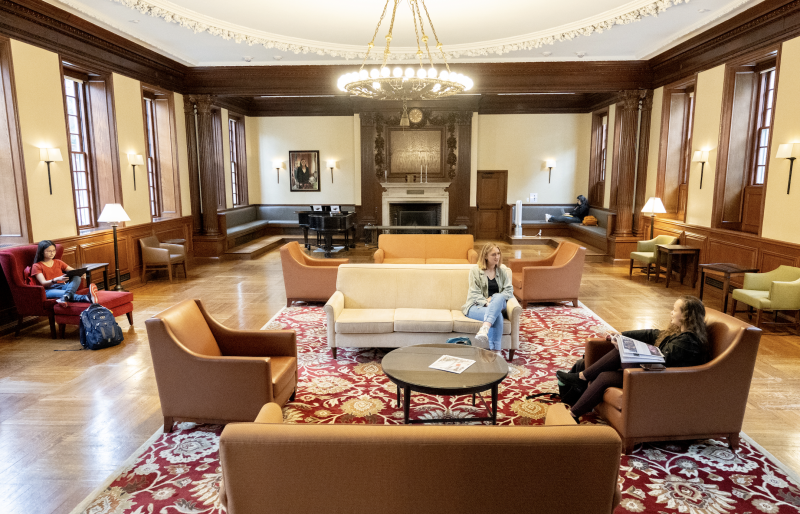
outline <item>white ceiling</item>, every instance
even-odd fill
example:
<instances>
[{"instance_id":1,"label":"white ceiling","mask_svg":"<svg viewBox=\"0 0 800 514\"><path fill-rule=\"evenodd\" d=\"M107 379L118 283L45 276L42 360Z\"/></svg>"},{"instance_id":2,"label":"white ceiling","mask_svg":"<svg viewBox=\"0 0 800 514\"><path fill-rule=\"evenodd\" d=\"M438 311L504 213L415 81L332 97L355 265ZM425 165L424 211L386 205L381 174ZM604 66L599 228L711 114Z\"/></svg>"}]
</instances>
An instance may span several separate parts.
<instances>
[{"instance_id":1,"label":"white ceiling","mask_svg":"<svg viewBox=\"0 0 800 514\"><path fill-rule=\"evenodd\" d=\"M230 0L223 2L206 0L46 0L50 3L190 66L318 64L360 63L384 7L384 0ZM759 3L764 0L559 0L427 0L426 4L440 40L451 62L497 62L587 60L631 60L648 58ZM391 50L395 56L416 53L414 29L407 0L402 0L397 10ZM375 40L374 56L382 56L393 4L391 0L384 22ZM435 50L435 41L426 22L431 47Z\"/></svg>"}]
</instances>

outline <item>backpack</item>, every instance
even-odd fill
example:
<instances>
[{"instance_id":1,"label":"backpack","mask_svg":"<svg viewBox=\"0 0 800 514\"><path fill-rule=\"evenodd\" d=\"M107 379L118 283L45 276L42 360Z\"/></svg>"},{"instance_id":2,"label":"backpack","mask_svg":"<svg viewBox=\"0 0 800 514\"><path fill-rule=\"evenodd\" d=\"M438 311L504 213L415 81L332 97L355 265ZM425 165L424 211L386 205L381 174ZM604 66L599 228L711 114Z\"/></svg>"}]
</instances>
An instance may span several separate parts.
<instances>
[{"instance_id":1,"label":"backpack","mask_svg":"<svg viewBox=\"0 0 800 514\"><path fill-rule=\"evenodd\" d=\"M585 391L587 388L568 384L562 384L559 380L558 384L559 394L561 402L570 406L574 405ZM578 373L585 370L584 358L580 358L570 369L570 373Z\"/></svg>"},{"instance_id":2,"label":"backpack","mask_svg":"<svg viewBox=\"0 0 800 514\"><path fill-rule=\"evenodd\" d=\"M80 342L83 348L93 350L97 350L114 346L120 344L124 339L120 326L117 324L111 311L99 304L92 304L80 314Z\"/></svg>"},{"instance_id":3,"label":"backpack","mask_svg":"<svg viewBox=\"0 0 800 514\"><path fill-rule=\"evenodd\" d=\"M589 215L588 215L583 218L582 223L585 226L598 226L598 221L596 217Z\"/></svg>"}]
</instances>

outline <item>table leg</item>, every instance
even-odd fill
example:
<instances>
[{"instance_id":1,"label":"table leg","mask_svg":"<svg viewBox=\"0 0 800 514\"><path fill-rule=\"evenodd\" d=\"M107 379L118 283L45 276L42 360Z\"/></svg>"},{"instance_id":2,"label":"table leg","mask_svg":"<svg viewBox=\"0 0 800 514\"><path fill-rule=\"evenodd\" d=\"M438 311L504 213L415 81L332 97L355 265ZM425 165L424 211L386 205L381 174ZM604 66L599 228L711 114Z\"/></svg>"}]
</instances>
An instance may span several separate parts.
<instances>
[{"instance_id":1,"label":"table leg","mask_svg":"<svg viewBox=\"0 0 800 514\"><path fill-rule=\"evenodd\" d=\"M666 280L666 288L668 288L670 283L672 271L672 257L673 257L672 253L667 253L667 259Z\"/></svg>"},{"instance_id":2,"label":"table leg","mask_svg":"<svg viewBox=\"0 0 800 514\"><path fill-rule=\"evenodd\" d=\"M701 282L700 287L699 294L698 298L702 301L704 291L705 277L706 269L705 271L705 268L700 271L701 275Z\"/></svg>"},{"instance_id":3,"label":"table leg","mask_svg":"<svg viewBox=\"0 0 800 514\"><path fill-rule=\"evenodd\" d=\"M303 230L304 238L304 245L306 249L310 249L310 245L308 241L308 232L309 228L305 226L301 229Z\"/></svg>"},{"instance_id":4,"label":"table leg","mask_svg":"<svg viewBox=\"0 0 800 514\"><path fill-rule=\"evenodd\" d=\"M694 252L692 255L693 266L692 281L692 288L694 289L696 286L696 282L698 277L699 267L699 252Z\"/></svg>"},{"instance_id":5,"label":"table leg","mask_svg":"<svg viewBox=\"0 0 800 514\"><path fill-rule=\"evenodd\" d=\"M685 254L681 254L679 257L680 261L680 272L679 276L680 280L680 284L683 285L683 282L686 275L686 265L688 258L689 257Z\"/></svg>"},{"instance_id":6,"label":"table leg","mask_svg":"<svg viewBox=\"0 0 800 514\"><path fill-rule=\"evenodd\" d=\"M404 403L403 407L404 417L404 423L407 424L409 423L410 403L411 389L407 384L404 390Z\"/></svg>"},{"instance_id":7,"label":"table leg","mask_svg":"<svg viewBox=\"0 0 800 514\"><path fill-rule=\"evenodd\" d=\"M399 408L401 404L400 399L400 389L399 385L397 385L396 389L396 394L397 408Z\"/></svg>"},{"instance_id":8,"label":"table leg","mask_svg":"<svg viewBox=\"0 0 800 514\"><path fill-rule=\"evenodd\" d=\"M499 387L498 384L492 385L492 424L496 426L497 411L498 391Z\"/></svg>"},{"instance_id":9,"label":"table leg","mask_svg":"<svg viewBox=\"0 0 800 514\"><path fill-rule=\"evenodd\" d=\"M726 272L725 273L722 292L723 296L723 313L726 314L727 312L728 298L730 282L730 273Z\"/></svg>"},{"instance_id":10,"label":"table leg","mask_svg":"<svg viewBox=\"0 0 800 514\"><path fill-rule=\"evenodd\" d=\"M472 405L475 406L476 402L476 395L477 394L473 393L472 398Z\"/></svg>"}]
</instances>

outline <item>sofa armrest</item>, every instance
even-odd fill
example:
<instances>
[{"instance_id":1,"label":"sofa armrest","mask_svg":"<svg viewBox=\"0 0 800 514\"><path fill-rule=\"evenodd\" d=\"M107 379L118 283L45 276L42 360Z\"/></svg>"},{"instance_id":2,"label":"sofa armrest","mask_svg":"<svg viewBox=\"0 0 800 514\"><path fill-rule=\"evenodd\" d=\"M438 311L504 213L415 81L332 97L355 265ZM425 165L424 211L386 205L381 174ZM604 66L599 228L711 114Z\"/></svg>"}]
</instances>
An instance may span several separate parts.
<instances>
[{"instance_id":1,"label":"sofa armrest","mask_svg":"<svg viewBox=\"0 0 800 514\"><path fill-rule=\"evenodd\" d=\"M379 249L377 250L376 250L373 256L375 264L376 263L383 263L385 257L385 253L383 249Z\"/></svg>"},{"instance_id":2,"label":"sofa armrest","mask_svg":"<svg viewBox=\"0 0 800 514\"><path fill-rule=\"evenodd\" d=\"M562 426L577 425L577 423L570 413L565 404L552 404L547 410L544 424L547 426Z\"/></svg>"},{"instance_id":3,"label":"sofa armrest","mask_svg":"<svg viewBox=\"0 0 800 514\"><path fill-rule=\"evenodd\" d=\"M303 264L309 267L319 267L330 268L337 267L343 264L349 264L349 258L331 259L316 259L308 258Z\"/></svg>"},{"instance_id":4,"label":"sofa armrest","mask_svg":"<svg viewBox=\"0 0 800 514\"><path fill-rule=\"evenodd\" d=\"M143 261L148 264L166 264L169 262L169 258L170 250L163 248L155 248L142 246L142 253Z\"/></svg>"},{"instance_id":5,"label":"sofa armrest","mask_svg":"<svg viewBox=\"0 0 800 514\"><path fill-rule=\"evenodd\" d=\"M768 272L766 273L745 273L744 276L742 289L764 291L769 291L772 283L775 279L773 278L774 272Z\"/></svg>"},{"instance_id":6,"label":"sofa armrest","mask_svg":"<svg viewBox=\"0 0 800 514\"><path fill-rule=\"evenodd\" d=\"M181 245L165 243L161 243L160 248L168 250L170 254L177 254L185 256L186 255L185 250L185 246Z\"/></svg>"},{"instance_id":7,"label":"sofa armrest","mask_svg":"<svg viewBox=\"0 0 800 514\"><path fill-rule=\"evenodd\" d=\"M523 269L527 267L536 267L551 266L555 259L555 252L548 257L543 259L510 259L508 266L515 273L522 273Z\"/></svg>"},{"instance_id":8,"label":"sofa armrest","mask_svg":"<svg viewBox=\"0 0 800 514\"><path fill-rule=\"evenodd\" d=\"M196 301L223 355L231 356L252 357L286 356L297 357L296 336L295 330L237 330L226 327L215 320L206 310L201 302Z\"/></svg>"},{"instance_id":9,"label":"sofa armrest","mask_svg":"<svg viewBox=\"0 0 800 514\"><path fill-rule=\"evenodd\" d=\"M277 403L271 402L264 405L253 423L268 424L282 424L284 420L281 407Z\"/></svg>"},{"instance_id":10,"label":"sofa armrest","mask_svg":"<svg viewBox=\"0 0 800 514\"><path fill-rule=\"evenodd\" d=\"M324 307L326 314L327 321L328 343L330 348L336 347L335 340L335 324L336 320L340 315L344 308L344 297L343 293L339 291L335 291Z\"/></svg>"},{"instance_id":11,"label":"sofa armrest","mask_svg":"<svg viewBox=\"0 0 800 514\"><path fill-rule=\"evenodd\" d=\"M519 349L519 330L522 308L517 299L512 297L506 304L506 311L508 318L511 323L511 329L512 349Z\"/></svg>"},{"instance_id":12,"label":"sofa armrest","mask_svg":"<svg viewBox=\"0 0 800 514\"><path fill-rule=\"evenodd\" d=\"M596 362L607 353L615 348L613 343L603 338L592 338L587 340L585 347L584 362L586 367L587 367Z\"/></svg>"},{"instance_id":13,"label":"sofa armrest","mask_svg":"<svg viewBox=\"0 0 800 514\"><path fill-rule=\"evenodd\" d=\"M476 264L478 259L478 253L473 249L469 249L467 253L467 258L470 264Z\"/></svg>"}]
</instances>

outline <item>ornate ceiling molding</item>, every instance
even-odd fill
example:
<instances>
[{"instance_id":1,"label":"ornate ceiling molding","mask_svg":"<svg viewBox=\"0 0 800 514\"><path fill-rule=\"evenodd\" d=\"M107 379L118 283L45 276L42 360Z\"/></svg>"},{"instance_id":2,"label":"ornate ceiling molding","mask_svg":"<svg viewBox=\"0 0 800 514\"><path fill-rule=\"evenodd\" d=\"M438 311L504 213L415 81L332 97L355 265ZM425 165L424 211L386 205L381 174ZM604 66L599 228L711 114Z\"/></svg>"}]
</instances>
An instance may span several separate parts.
<instances>
[{"instance_id":1,"label":"ornate ceiling molding","mask_svg":"<svg viewBox=\"0 0 800 514\"><path fill-rule=\"evenodd\" d=\"M198 33L206 32L220 38L250 45L257 45L297 54L313 54L348 59L363 59L365 54L363 46L340 45L273 34L229 23L183 8L165 0L111 0L147 15L162 19L169 23L174 23ZM577 22L546 30L505 39L447 46L448 58L487 56L491 54L499 55L521 50L528 50L609 30L615 26L629 24L650 16L655 16L678 4L687 3L691 0L637 0L621 7ZM417 48L393 48L391 60L415 60ZM60 0L77 9L76 2ZM383 57L374 52L370 57L374 60Z\"/></svg>"}]
</instances>

